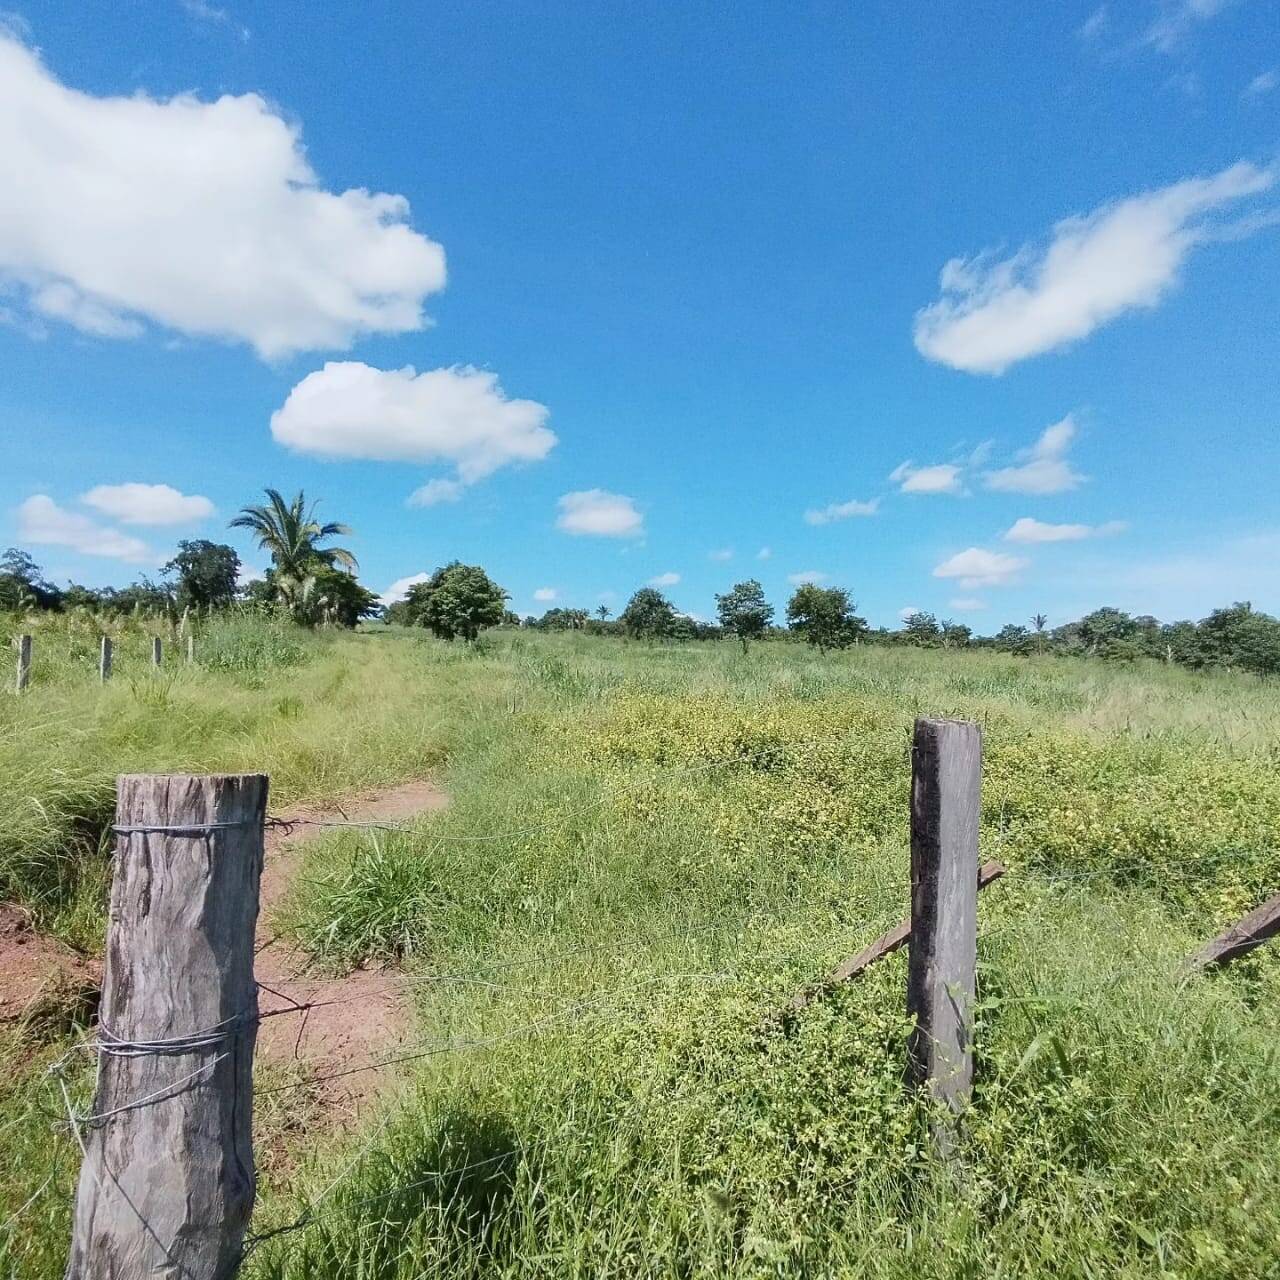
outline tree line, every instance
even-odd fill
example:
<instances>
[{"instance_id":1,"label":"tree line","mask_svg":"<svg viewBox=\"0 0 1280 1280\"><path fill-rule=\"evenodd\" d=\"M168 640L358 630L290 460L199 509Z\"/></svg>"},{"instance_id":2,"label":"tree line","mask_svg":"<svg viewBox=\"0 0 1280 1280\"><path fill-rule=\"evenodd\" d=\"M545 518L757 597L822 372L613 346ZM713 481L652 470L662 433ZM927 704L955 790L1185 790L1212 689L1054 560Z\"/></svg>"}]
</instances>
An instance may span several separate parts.
<instances>
[{"instance_id":1,"label":"tree line","mask_svg":"<svg viewBox=\"0 0 1280 1280\"><path fill-rule=\"evenodd\" d=\"M382 616L390 624L422 627L441 639L474 642L484 630L497 627L579 631L651 641L737 640L745 652L751 643L770 638L801 639L823 653L862 643L952 649L991 649L1017 655L1082 655L1115 662L1151 658L1196 669L1219 668L1280 675L1280 621L1242 601L1216 610L1200 621L1163 622L1148 615L1133 616L1115 607L1103 607L1075 621L1050 629L1046 615L1037 613L1026 625L1009 623L992 636L975 636L969 626L922 611L910 613L899 628L870 628L846 588L806 583L798 586L787 602L781 627L759 581L748 579L717 595L715 622L682 614L660 590L649 585L636 591L616 619L605 603L595 610L555 607L538 617L517 615L508 608L509 594L480 567L451 561L408 590L405 599L383 608L377 596L357 582L355 556L330 540L352 533L344 523L320 521L300 490L289 502L275 489L266 489L266 502L243 507L229 526L248 530L272 562L262 578L240 585L240 559L232 547L202 539L182 541L157 582L145 577L125 588L54 587L27 552L12 547L0 557L0 611L87 609L104 614L173 614L186 610L211 611L242 603L282 612L302 625L356 626L361 620Z\"/></svg>"}]
</instances>

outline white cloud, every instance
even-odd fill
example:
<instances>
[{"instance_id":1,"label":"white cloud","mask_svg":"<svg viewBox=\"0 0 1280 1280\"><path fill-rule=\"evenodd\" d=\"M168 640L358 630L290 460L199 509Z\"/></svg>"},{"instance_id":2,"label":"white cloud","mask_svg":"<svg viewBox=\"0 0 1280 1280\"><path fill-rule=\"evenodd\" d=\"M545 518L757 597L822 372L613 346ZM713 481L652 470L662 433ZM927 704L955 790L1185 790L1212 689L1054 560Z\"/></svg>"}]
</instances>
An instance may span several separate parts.
<instances>
[{"instance_id":1,"label":"white cloud","mask_svg":"<svg viewBox=\"0 0 1280 1280\"><path fill-rule=\"evenodd\" d=\"M1172 53L1181 45L1197 25L1216 16L1232 4L1235 0L1161 0L1161 12L1142 35L1142 43L1149 45L1164 53Z\"/></svg>"},{"instance_id":2,"label":"white cloud","mask_svg":"<svg viewBox=\"0 0 1280 1280\"><path fill-rule=\"evenodd\" d=\"M708 554L708 558L713 561L720 562L726 562L732 559L734 554L731 548L711 550Z\"/></svg>"},{"instance_id":3,"label":"white cloud","mask_svg":"<svg viewBox=\"0 0 1280 1280\"><path fill-rule=\"evenodd\" d=\"M788 582L795 586L807 584L817 584L826 581L828 575L820 571L810 570L788 574Z\"/></svg>"},{"instance_id":4,"label":"white cloud","mask_svg":"<svg viewBox=\"0 0 1280 1280\"><path fill-rule=\"evenodd\" d=\"M1057 223L1047 246L1025 245L1010 257L999 258L989 251L968 259L951 259L940 272L941 299L916 313L914 328L915 347L927 358L969 372L1000 374L1017 362L1076 342L1129 309L1154 307L1176 285L1182 267L1193 248L1232 229L1212 216L1225 206L1267 190L1275 182L1276 172L1242 161L1212 176L1190 179L1112 203Z\"/></svg>"},{"instance_id":5,"label":"white cloud","mask_svg":"<svg viewBox=\"0 0 1280 1280\"><path fill-rule=\"evenodd\" d=\"M271 419L271 433L278 442L303 453L332 458L355 458L405 462L452 462L457 468L459 484L471 484L507 464L542 460L556 443L556 437L545 425L549 410L535 401L507 398L494 373L467 367L442 368L418 373L410 366L387 372L356 361L329 362L300 381ZM425 485L409 500L417 505L453 500L457 491L446 485Z\"/></svg>"},{"instance_id":6,"label":"white cloud","mask_svg":"<svg viewBox=\"0 0 1280 1280\"><path fill-rule=\"evenodd\" d=\"M949 600L948 604L951 609L962 612L969 612L978 611L988 608L987 603L982 599L971 597L956 597Z\"/></svg>"},{"instance_id":7,"label":"white cloud","mask_svg":"<svg viewBox=\"0 0 1280 1280\"><path fill-rule=\"evenodd\" d=\"M1087 478L1074 469L1066 456L1077 430L1074 416L1068 413L1064 418L1046 428L1033 446L1019 454L1020 462L1016 465L985 472L983 479L986 488L996 491L1040 495L1070 491L1078 486Z\"/></svg>"},{"instance_id":8,"label":"white cloud","mask_svg":"<svg viewBox=\"0 0 1280 1280\"><path fill-rule=\"evenodd\" d=\"M1090 41L1095 40L1105 31L1109 24L1109 15L1107 5L1103 4L1092 12L1078 30L1078 34L1083 40Z\"/></svg>"},{"instance_id":9,"label":"white cloud","mask_svg":"<svg viewBox=\"0 0 1280 1280\"><path fill-rule=\"evenodd\" d=\"M1021 517L1003 536L1005 541L1028 544L1079 541L1091 538L1107 536L1121 532L1127 527L1124 521L1114 521L1095 526L1069 523L1057 524L1045 523L1030 517Z\"/></svg>"},{"instance_id":10,"label":"white cloud","mask_svg":"<svg viewBox=\"0 0 1280 1280\"><path fill-rule=\"evenodd\" d=\"M82 495L81 501L97 510L126 524L152 526L178 525L199 521L213 514L214 506L208 498L196 495L185 495L168 485L161 484L153 485L133 482L117 485L99 485Z\"/></svg>"},{"instance_id":11,"label":"white cloud","mask_svg":"<svg viewBox=\"0 0 1280 1280\"><path fill-rule=\"evenodd\" d=\"M890 482L899 485L901 492L908 493L935 494L941 493L956 494L963 492L961 481L962 468L955 464L941 464L918 468L909 460L899 465L889 476Z\"/></svg>"},{"instance_id":12,"label":"white cloud","mask_svg":"<svg viewBox=\"0 0 1280 1280\"><path fill-rule=\"evenodd\" d=\"M406 505L413 507L427 507L459 501L464 491L464 487L460 481L442 478L436 478L414 491L406 501Z\"/></svg>"},{"instance_id":13,"label":"white cloud","mask_svg":"<svg viewBox=\"0 0 1280 1280\"><path fill-rule=\"evenodd\" d=\"M1248 84L1241 95L1246 98L1258 98L1266 95L1276 90L1280 85L1280 70L1270 69L1256 75Z\"/></svg>"},{"instance_id":14,"label":"white cloud","mask_svg":"<svg viewBox=\"0 0 1280 1280\"><path fill-rule=\"evenodd\" d=\"M533 599L538 602L553 602L557 597L558 593L556 589L551 587L542 587L537 589L533 593Z\"/></svg>"},{"instance_id":15,"label":"white cloud","mask_svg":"<svg viewBox=\"0 0 1280 1280\"><path fill-rule=\"evenodd\" d=\"M643 534L643 517L630 497L598 489L566 493L558 501L557 527L570 534L615 537L635 537Z\"/></svg>"},{"instance_id":16,"label":"white cloud","mask_svg":"<svg viewBox=\"0 0 1280 1280\"><path fill-rule=\"evenodd\" d=\"M155 563L156 557L149 547L139 539L101 524L86 516L60 507L48 495L40 494L26 499L18 509L18 534L22 541L37 545L65 546L83 554L124 560L135 563Z\"/></svg>"},{"instance_id":17,"label":"white cloud","mask_svg":"<svg viewBox=\"0 0 1280 1280\"><path fill-rule=\"evenodd\" d=\"M382 605L387 606L405 599L409 588L419 583L428 581L431 577L430 573L423 572L398 579L385 590L380 599Z\"/></svg>"},{"instance_id":18,"label":"white cloud","mask_svg":"<svg viewBox=\"0 0 1280 1280\"><path fill-rule=\"evenodd\" d=\"M0 277L22 292L31 311L103 336L124 337L140 333L143 319L187 335L247 342L267 360L309 349L343 349L364 334L410 332L424 327L423 300L446 283L442 246L411 229L405 197L354 188L338 194L324 190L307 160L299 130L256 93L204 101L188 93L164 101L143 95L99 97L63 86L22 43L0 30L0 149L9 172L23 175L0 203Z\"/></svg>"},{"instance_id":19,"label":"white cloud","mask_svg":"<svg viewBox=\"0 0 1280 1280\"><path fill-rule=\"evenodd\" d=\"M1008 585L1018 573L1030 564L1028 560L1003 553L989 551L975 547L971 547L941 562L933 571L933 576L945 579L959 579L960 588L967 590L983 587Z\"/></svg>"},{"instance_id":20,"label":"white cloud","mask_svg":"<svg viewBox=\"0 0 1280 1280\"><path fill-rule=\"evenodd\" d=\"M648 582L649 586L660 588L675 586L681 581L681 576L679 573L668 571L651 578Z\"/></svg>"},{"instance_id":21,"label":"white cloud","mask_svg":"<svg viewBox=\"0 0 1280 1280\"><path fill-rule=\"evenodd\" d=\"M768 546L762 546L756 554L756 558L759 560L767 560L771 558L773 554L772 549Z\"/></svg>"},{"instance_id":22,"label":"white cloud","mask_svg":"<svg viewBox=\"0 0 1280 1280\"><path fill-rule=\"evenodd\" d=\"M822 525L852 517L868 517L876 514L881 500L877 498L867 501L851 500L841 503L834 503L820 509L811 509L805 512L804 519L810 525Z\"/></svg>"},{"instance_id":23,"label":"white cloud","mask_svg":"<svg viewBox=\"0 0 1280 1280\"><path fill-rule=\"evenodd\" d=\"M899 610L899 619L904 622L908 621L912 617L922 611L916 606L906 606Z\"/></svg>"}]
</instances>

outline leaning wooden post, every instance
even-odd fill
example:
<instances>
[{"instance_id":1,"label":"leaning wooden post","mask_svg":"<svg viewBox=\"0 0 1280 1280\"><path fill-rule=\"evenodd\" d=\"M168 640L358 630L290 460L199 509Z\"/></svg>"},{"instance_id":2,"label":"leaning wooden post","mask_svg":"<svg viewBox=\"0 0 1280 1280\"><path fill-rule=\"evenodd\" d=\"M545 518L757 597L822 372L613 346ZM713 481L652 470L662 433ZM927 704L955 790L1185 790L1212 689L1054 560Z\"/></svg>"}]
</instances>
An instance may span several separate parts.
<instances>
[{"instance_id":1,"label":"leaning wooden post","mask_svg":"<svg viewBox=\"0 0 1280 1280\"><path fill-rule=\"evenodd\" d=\"M161 667L162 663L163 647L162 639L158 636L154 636L152 642L152 665L157 668Z\"/></svg>"},{"instance_id":2,"label":"leaning wooden post","mask_svg":"<svg viewBox=\"0 0 1280 1280\"><path fill-rule=\"evenodd\" d=\"M32 657L32 636L28 634L19 635L15 690L20 693L29 686Z\"/></svg>"},{"instance_id":3,"label":"leaning wooden post","mask_svg":"<svg viewBox=\"0 0 1280 1280\"><path fill-rule=\"evenodd\" d=\"M104 683L110 680L112 675L113 649L112 639L105 635L100 638L100 647L99 670L100 681Z\"/></svg>"},{"instance_id":4,"label":"leaning wooden post","mask_svg":"<svg viewBox=\"0 0 1280 1280\"><path fill-rule=\"evenodd\" d=\"M976 910L982 738L979 726L963 720L917 719L914 732L911 810L912 919L908 971L908 1012L916 1017L909 1048L909 1072L913 1083L926 1086L955 1113L966 1105L972 1084L972 1026L976 963ZM949 1135L940 1131L937 1136L943 1151L949 1147Z\"/></svg>"},{"instance_id":5,"label":"leaning wooden post","mask_svg":"<svg viewBox=\"0 0 1280 1280\"><path fill-rule=\"evenodd\" d=\"M98 1042L97 1088L89 1115L75 1119L86 1152L79 1178L67 1280L161 1276L182 1280L227 1280L235 1270L254 1199L255 1179L251 1139L252 1061L258 1022L253 948L269 779L265 775L165 776L140 775L118 779L116 860L110 905Z\"/></svg>"}]
</instances>

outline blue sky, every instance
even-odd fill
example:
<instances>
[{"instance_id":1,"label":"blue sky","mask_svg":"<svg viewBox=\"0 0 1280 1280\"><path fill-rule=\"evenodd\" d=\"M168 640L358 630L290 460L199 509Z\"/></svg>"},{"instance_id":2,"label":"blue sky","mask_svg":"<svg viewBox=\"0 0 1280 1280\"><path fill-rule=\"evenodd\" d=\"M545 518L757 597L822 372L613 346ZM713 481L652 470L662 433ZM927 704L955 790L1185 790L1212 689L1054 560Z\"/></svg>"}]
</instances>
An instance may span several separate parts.
<instances>
[{"instance_id":1,"label":"blue sky","mask_svg":"<svg viewBox=\"0 0 1280 1280\"><path fill-rule=\"evenodd\" d=\"M709 617L716 590L755 575L778 607L804 574L849 587L873 624L921 607L988 631L1043 610L1057 623L1103 603L1180 618L1241 597L1280 612L1280 6L1260 0L1166 0L1046 5L734 4L252 4L141 0L133 5L22 3L0 31L0 545L24 545L56 580L121 583L156 568L182 536L230 540L259 569L262 559L225 521L267 484L321 498L323 515L351 523L363 581L380 591L455 557L487 566L521 610L622 603L639 584L658 579L681 608Z\"/></svg>"}]
</instances>

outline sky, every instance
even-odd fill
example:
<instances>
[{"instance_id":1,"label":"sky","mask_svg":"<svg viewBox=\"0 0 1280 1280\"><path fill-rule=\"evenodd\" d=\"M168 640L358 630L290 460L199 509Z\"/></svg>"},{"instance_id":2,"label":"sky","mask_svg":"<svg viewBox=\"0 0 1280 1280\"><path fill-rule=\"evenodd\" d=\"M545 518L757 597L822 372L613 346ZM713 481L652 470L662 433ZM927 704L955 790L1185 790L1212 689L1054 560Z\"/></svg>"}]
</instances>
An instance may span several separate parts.
<instances>
[{"instance_id":1,"label":"sky","mask_svg":"<svg viewBox=\"0 0 1280 1280\"><path fill-rule=\"evenodd\" d=\"M780 613L798 581L845 586L874 626L924 609L988 633L1043 612L1056 624L1103 605L1180 619L1241 598L1280 613L1280 1L1152 0L905 6L887 3L372 3L308 6L204 0L18 2L0 21L0 545L25 547L56 583L121 584L157 571L183 537L231 542L254 573L264 556L226 521L268 485L319 501L320 518L348 522L362 581L388 598L450 559L483 564L523 614L557 606L620 610L636 587L654 582L690 615L713 617L716 592L754 576Z\"/></svg>"}]
</instances>

